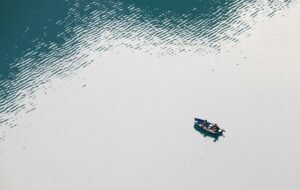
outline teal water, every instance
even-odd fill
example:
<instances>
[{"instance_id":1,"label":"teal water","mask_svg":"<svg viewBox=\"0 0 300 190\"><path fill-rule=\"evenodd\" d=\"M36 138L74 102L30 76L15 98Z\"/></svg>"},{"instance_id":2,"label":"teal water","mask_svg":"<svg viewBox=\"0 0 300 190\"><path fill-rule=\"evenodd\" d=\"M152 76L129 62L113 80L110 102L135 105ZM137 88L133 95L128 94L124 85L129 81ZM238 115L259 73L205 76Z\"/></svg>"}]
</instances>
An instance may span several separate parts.
<instances>
[{"instance_id":1,"label":"teal water","mask_svg":"<svg viewBox=\"0 0 300 190\"><path fill-rule=\"evenodd\" d=\"M222 43L232 42L237 43L243 33L251 34L251 28L262 19L271 17L281 10L290 6L291 1L238 1L232 0L198 1L194 0L182 1L178 0L174 1L168 0L163 1L155 0L101 1L88 0L84 1L77 0L61 1L56 0L42 1L33 0L27 1L13 0L15 1L7 1L1 5L0 64L0 122L5 122L22 110L27 111L34 109L34 105L30 106L21 103L26 96L34 99L33 92L54 78L63 78L69 76L78 69L90 64L93 60L83 60L93 52L105 52L119 45L124 45L129 48L140 51L146 51L152 55L151 49L143 50L145 46L162 46L163 51L159 54L176 54L189 51L199 54L217 53L226 50L221 48ZM124 39L140 41L134 45L124 42L116 42ZM178 41L185 45L172 48ZM80 52L84 48L88 51ZM186 46L194 48L186 48Z\"/></svg>"},{"instance_id":2,"label":"teal water","mask_svg":"<svg viewBox=\"0 0 300 190\"><path fill-rule=\"evenodd\" d=\"M295 190L299 187L300 155L298 134L300 83L299 77L300 69L298 62L300 53L298 38L300 26L298 21L300 6L290 1L235 1L231 0L213 1L130 0L126 1L87 1L79 0L57 1L34 0L28 1L14 0L1 4L0 65L0 190L40 190L125 189L134 190L146 189L199 190L234 189ZM225 136L215 140L193 127L194 117L204 118L226 130Z\"/></svg>"}]
</instances>

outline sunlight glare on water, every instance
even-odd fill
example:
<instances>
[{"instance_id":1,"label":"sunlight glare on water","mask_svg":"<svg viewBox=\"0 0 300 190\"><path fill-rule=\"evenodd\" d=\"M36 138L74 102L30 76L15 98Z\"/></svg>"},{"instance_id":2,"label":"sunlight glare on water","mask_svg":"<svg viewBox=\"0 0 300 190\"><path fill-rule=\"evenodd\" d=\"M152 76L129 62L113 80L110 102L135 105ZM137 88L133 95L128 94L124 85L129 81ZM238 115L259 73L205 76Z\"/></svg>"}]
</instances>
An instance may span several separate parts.
<instances>
[{"instance_id":1,"label":"sunlight glare on water","mask_svg":"<svg viewBox=\"0 0 300 190\"><path fill-rule=\"evenodd\" d=\"M11 127L15 125L13 121L19 114L30 111L35 107L33 101L35 90L45 88L53 78L63 78L73 74L79 68L84 67L92 62L90 55L96 53L102 54L108 51L113 51L120 46L124 46L134 51L147 53L154 56L175 55L186 52L201 54L214 53L222 51L222 44L230 42L237 42L240 35L245 32L250 34L250 29L257 22L273 15L279 10L289 6L290 1L275 1L271 3L267 1L237 1L227 0L206 2L189 0L188 2L178 1L172 3L168 1L145 1L133 0L128 2L116 1L68 1L61 4L56 11L56 6L44 13L46 18L42 17L29 17L31 21L24 20L28 22L26 26L20 27L19 34L4 41L2 49L6 51L1 52L2 64L0 71L1 86L0 93L0 107L1 111L0 122ZM60 16L47 15L52 10ZM28 10L24 8L24 14L28 14ZM12 45L15 50L10 50Z\"/></svg>"},{"instance_id":2,"label":"sunlight glare on water","mask_svg":"<svg viewBox=\"0 0 300 190\"><path fill-rule=\"evenodd\" d=\"M7 19L2 21L6 27L1 35L0 102L0 189L10 190L69 189L199 189L295 189L300 185L297 179L300 169L298 163L300 152L293 147L298 143L295 123L300 122L297 115L300 93L298 57L300 49L296 39L299 28L292 18L297 19L299 7L293 1L250 1L220 0L216 1L142 0L114 1L73 0L63 1L54 0L19 4L20 8L10 9L14 3L5 4L2 13ZM217 142L202 136L193 129L193 117L200 117L217 123L226 130L225 136ZM282 135L282 125L295 133Z\"/></svg>"}]
</instances>

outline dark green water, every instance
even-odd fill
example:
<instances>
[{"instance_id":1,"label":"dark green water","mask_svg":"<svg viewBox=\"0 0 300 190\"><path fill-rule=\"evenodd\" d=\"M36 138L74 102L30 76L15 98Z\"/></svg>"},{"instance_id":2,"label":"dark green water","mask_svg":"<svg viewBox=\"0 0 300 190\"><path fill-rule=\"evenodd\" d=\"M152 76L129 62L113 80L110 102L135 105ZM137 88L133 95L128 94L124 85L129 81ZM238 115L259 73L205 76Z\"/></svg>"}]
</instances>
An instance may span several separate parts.
<instances>
[{"instance_id":1,"label":"dark green water","mask_svg":"<svg viewBox=\"0 0 300 190\"><path fill-rule=\"evenodd\" d=\"M116 1L71 0L67 1L53 0L31 0L27 1L14 0L1 3L0 18L1 29L0 40L0 122L4 123L9 119L14 118L17 113L23 110L30 111L34 106L28 106L21 102L27 97L34 99L33 93L54 78L62 78L72 75L73 72L90 64L93 60L85 61L90 54L95 52L99 53L108 51L119 45L138 51L144 51L143 46L162 46L162 55L167 54L175 55L181 52L192 52L201 54L214 53L224 51L221 47L222 43L232 42L237 43L240 36L246 33L251 34L251 29L259 19L270 17L290 5L291 1L270 1L266 2L258 1L217 0L213 1L197 0L138 0ZM121 39L135 40L139 41L133 44L122 42L118 44ZM192 49L176 45L178 39ZM152 54L151 50L147 49L148 54ZM244 18L248 18L247 22Z\"/></svg>"}]
</instances>

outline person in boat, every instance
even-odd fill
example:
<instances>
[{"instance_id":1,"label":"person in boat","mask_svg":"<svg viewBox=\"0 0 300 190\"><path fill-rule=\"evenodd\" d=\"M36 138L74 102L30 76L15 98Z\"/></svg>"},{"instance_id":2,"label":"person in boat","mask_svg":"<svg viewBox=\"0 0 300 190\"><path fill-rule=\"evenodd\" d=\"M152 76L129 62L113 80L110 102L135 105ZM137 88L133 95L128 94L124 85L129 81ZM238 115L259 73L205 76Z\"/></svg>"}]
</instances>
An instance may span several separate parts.
<instances>
[{"instance_id":1,"label":"person in boat","mask_svg":"<svg viewBox=\"0 0 300 190\"><path fill-rule=\"evenodd\" d=\"M209 129L211 129L213 126L213 124L208 124L207 127Z\"/></svg>"},{"instance_id":2,"label":"person in boat","mask_svg":"<svg viewBox=\"0 0 300 190\"><path fill-rule=\"evenodd\" d=\"M208 124L207 120L204 120L202 125L204 125L202 126L207 128L208 126Z\"/></svg>"},{"instance_id":3,"label":"person in boat","mask_svg":"<svg viewBox=\"0 0 300 190\"><path fill-rule=\"evenodd\" d=\"M218 132L220 128L219 128L217 124L214 124L211 128L212 131L214 132Z\"/></svg>"}]
</instances>

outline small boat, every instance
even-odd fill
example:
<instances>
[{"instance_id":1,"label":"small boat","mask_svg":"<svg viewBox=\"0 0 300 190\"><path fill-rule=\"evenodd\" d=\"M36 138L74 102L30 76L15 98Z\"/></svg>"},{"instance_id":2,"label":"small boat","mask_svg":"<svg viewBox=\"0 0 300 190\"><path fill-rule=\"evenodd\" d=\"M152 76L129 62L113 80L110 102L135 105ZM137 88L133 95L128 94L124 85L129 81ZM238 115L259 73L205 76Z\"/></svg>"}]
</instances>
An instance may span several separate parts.
<instances>
[{"instance_id":1,"label":"small boat","mask_svg":"<svg viewBox=\"0 0 300 190\"><path fill-rule=\"evenodd\" d=\"M196 130L200 132L206 136L210 136L214 138L216 138L220 136L223 136L223 133L226 131L223 129L219 128L216 124L210 123L205 120L199 119L200 118L195 118L195 122L194 127Z\"/></svg>"}]
</instances>

